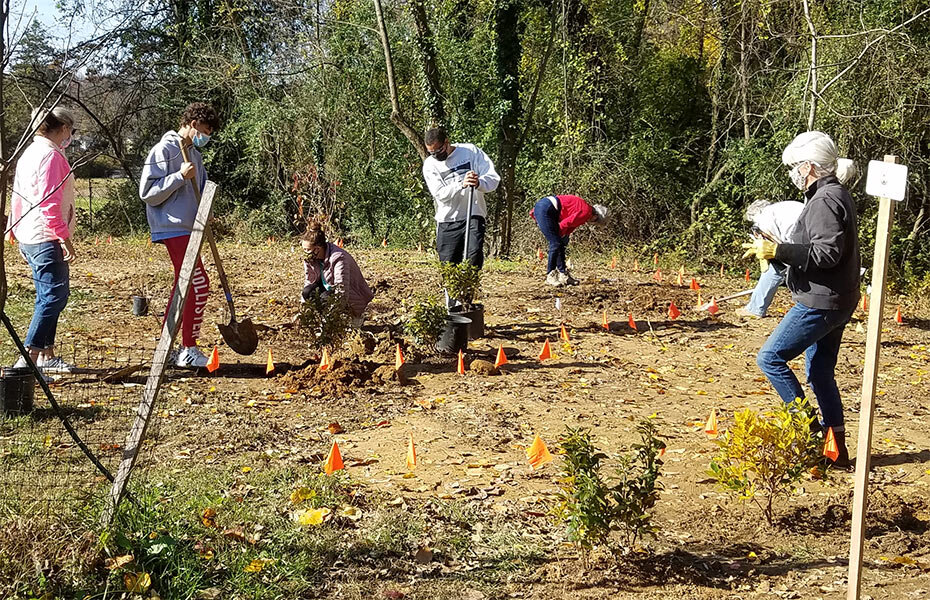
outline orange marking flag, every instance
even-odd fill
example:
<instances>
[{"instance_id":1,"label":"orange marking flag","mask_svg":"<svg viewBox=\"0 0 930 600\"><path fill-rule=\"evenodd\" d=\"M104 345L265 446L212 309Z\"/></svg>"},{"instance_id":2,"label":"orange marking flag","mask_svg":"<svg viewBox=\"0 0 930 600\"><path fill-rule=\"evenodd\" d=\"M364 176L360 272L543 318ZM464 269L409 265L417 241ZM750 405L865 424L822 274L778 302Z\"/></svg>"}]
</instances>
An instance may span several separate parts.
<instances>
[{"instance_id":1,"label":"orange marking flag","mask_svg":"<svg viewBox=\"0 0 930 600\"><path fill-rule=\"evenodd\" d=\"M655 253L654 254L653 261L655 266L658 266L659 261L659 257L657 252Z\"/></svg>"},{"instance_id":2,"label":"orange marking flag","mask_svg":"<svg viewBox=\"0 0 930 600\"><path fill-rule=\"evenodd\" d=\"M608 321L606 309L603 313L603 317L602 326L605 330L609 331L610 329L609 321Z\"/></svg>"},{"instance_id":3,"label":"orange marking flag","mask_svg":"<svg viewBox=\"0 0 930 600\"><path fill-rule=\"evenodd\" d=\"M220 364L219 360L218 347L215 345L210 358L206 366L207 370L211 373L215 371L219 368Z\"/></svg>"},{"instance_id":4,"label":"orange marking flag","mask_svg":"<svg viewBox=\"0 0 930 600\"><path fill-rule=\"evenodd\" d=\"M399 343L397 343L396 347L395 366L395 370L399 370L405 362L403 352L401 347Z\"/></svg>"},{"instance_id":5,"label":"orange marking flag","mask_svg":"<svg viewBox=\"0 0 930 600\"><path fill-rule=\"evenodd\" d=\"M319 367L320 370L324 371L330 369L332 365L330 359L328 351L325 347L323 350L321 361Z\"/></svg>"},{"instance_id":6,"label":"orange marking flag","mask_svg":"<svg viewBox=\"0 0 930 600\"><path fill-rule=\"evenodd\" d=\"M503 349L502 345L500 344L495 363L495 367L499 367L503 365L509 363Z\"/></svg>"},{"instance_id":7,"label":"orange marking flag","mask_svg":"<svg viewBox=\"0 0 930 600\"><path fill-rule=\"evenodd\" d=\"M331 475L336 471L344 469L344 464L337 442L334 440L328 456L323 466L323 470L327 475Z\"/></svg>"},{"instance_id":8,"label":"orange marking flag","mask_svg":"<svg viewBox=\"0 0 930 600\"><path fill-rule=\"evenodd\" d=\"M383 238L381 246L386 248L388 244L386 238Z\"/></svg>"},{"instance_id":9,"label":"orange marking flag","mask_svg":"<svg viewBox=\"0 0 930 600\"><path fill-rule=\"evenodd\" d=\"M614 256L610 265L611 270L612 269L616 269L617 265L617 260L615 256Z\"/></svg>"},{"instance_id":10,"label":"orange marking flag","mask_svg":"<svg viewBox=\"0 0 930 600\"><path fill-rule=\"evenodd\" d=\"M696 306L699 310L702 306L702 298L701 293L699 290L697 293L697 301Z\"/></svg>"},{"instance_id":11,"label":"orange marking flag","mask_svg":"<svg viewBox=\"0 0 930 600\"><path fill-rule=\"evenodd\" d=\"M900 305L897 309L895 316L895 321L898 325L903 324L903 317L901 312Z\"/></svg>"},{"instance_id":12,"label":"orange marking flag","mask_svg":"<svg viewBox=\"0 0 930 600\"><path fill-rule=\"evenodd\" d=\"M547 338L544 343L538 358L540 362L551 358L551 351L550 344Z\"/></svg>"},{"instance_id":13,"label":"orange marking flag","mask_svg":"<svg viewBox=\"0 0 930 600\"><path fill-rule=\"evenodd\" d=\"M416 450L412 434L412 432L409 436L407 453L406 458L406 465L409 470L413 470L417 466L417 461Z\"/></svg>"},{"instance_id":14,"label":"orange marking flag","mask_svg":"<svg viewBox=\"0 0 930 600\"><path fill-rule=\"evenodd\" d=\"M636 323L631 312L630 312L628 316L628 323L629 327L635 331L638 330L637 327Z\"/></svg>"},{"instance_id":15,"label":"orange marking flag","mask_svg":"<svg viewBox=\"0 0 930 600\"><path fill-rule=\"evenodd\" d=\"M715 315L719 312L719 306L717 305L715 297L712 297L712 299L710 307L708 308L708 312L710 312L710 314Z\"/></svg>"},{"instance_id":16,"label":"orange marking flag","mask_svg":"<svg viewBox=\"0 0 930 600\"><path fill-rule=\"evenodd\" d=\"M696 291L700 291L701 288L699 284L696 280L695 278L691 278L690 289Z\"/></svg>"},{"instance_id":17,"label":"orange marking flag","mask_svg":"<svg viewBox=\"0 0 930 600\"><path fill-rule=\"evenodd\" d=\"M748 267L745 272L745 280L746 282L750 282L751 280L750 270Z\"/></svg>"},{"instance_id":18,"label":"orange marking flag","mask_svg":"<svg viewBox=\"0 0 930 600\"><path fill-rule=\"evenodd\" d=\"M566 342L570 341L569 335L564 325L565 324L561 325L560 334L560 338L561 340Z\"/></svg>"},{"instance_id":19,"label":"orange marking flag","mask_svg":"<svg viewBox=\"0 0 930 600\"><path fill-rule=\"evenodd\" d=\"M530 447L526 449L527 458L532 468L536 469L553 460L553 458L545 444L537 434L534 439Z\"/></svg>"},{"instance_id":20,"label":"orange marking flag","mask_svg":"<svg viewBox=\"0 0 930 600\"><path fill-rule=\"evenodd\" d=\"M834 462L838 459L839 453L833 429L831 426L828 430L823 451L823 455Z\"/></svg>"},{"instance_id":21,"label":"orange marking flag","mask_svg":"<svg viewBox=\"0 0 930 600\"><path fill-rule=\"evenodd\" d=\"M705 426L705 433L710 436L718 436L718 429L717 418L715 409L714 409L707 420Z\"/></svg>"},{"instance_id":22,"label":"orange marking flag","mask_svg":"<svg viewBox=\"0 0 930 600\"><path fill-rule=\"evenodd\" d=\"M541 249L537 249L537 259L541 261L545 259L545 257L542 250Z\"/></svg>"},{"instance_id":23,"label":"orange marking flag","mask_svg":"<svg viewBox=\"0 0 930 600\"><path fill-rule=\"evenodd\" d=\"M459 349L457 370L458 374L463 375L465 374L465 368L463 356L463 351Z\"/></svg>"},{"instance_id":24,"label":"orange marking flag","mask_svg":"<svg viewBox=\"0 0 930 600\"><path fill-rule=\"evenodd\" d=\"M864 312L868 312L868 295L863 293L862 297L861 306L861 310Z\"/></svg>"},{"instance_id":25,"label":"orange marking flag","mask_svg":"<svg viewBox=\"0 0 930 600\"><path fill-rule=\"evenodd\" d=\"M653 276L653 278L656 282L661 283L662 281L662 276L661 269L657 268Z\"/></svg>"},{"instance_id":26,"label":"orange marking flag","mask_svg":"<svg viewBox=\"0 0 930 600\"><path fill-rule=\"evenodd\" d=\"M275 366L273 361L273 357L271 348L269 348L268 351L266 367L266 374L270 374L275 371Z\"/></svg>"},{"instance_id":27,"label":"orange marking flag","mask_svg":"<svg viewBox=\"0 0 930 600\"><path fill-rule=\"evenodd\" d=\"M671 320L675 320L681 315L680 311L673 301L670 304L668 311L668 315Z\"/></svg>"}]
</instances>

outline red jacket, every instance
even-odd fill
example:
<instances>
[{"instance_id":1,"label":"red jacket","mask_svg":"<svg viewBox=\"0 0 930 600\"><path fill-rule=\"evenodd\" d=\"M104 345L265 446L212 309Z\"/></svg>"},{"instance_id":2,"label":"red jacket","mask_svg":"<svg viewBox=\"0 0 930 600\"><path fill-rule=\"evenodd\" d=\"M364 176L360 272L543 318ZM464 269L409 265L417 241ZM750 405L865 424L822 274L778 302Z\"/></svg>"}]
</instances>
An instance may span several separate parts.
<instances>
[{"instance_id":1,"label":"red jacket","mask_svg":"<svg viewBox=\"0 0 930 600\"><path fill-rule=\"evenodd\" d=\"M560 235L563 237L568 235L576 229L591 220L593 213L592 207L584 200L580 197L572 195L560 195L556 196L560 203L561 208L559 220ZM535 216L532 209L529 214L535 220Z\"/></svg>"}]
</instances>

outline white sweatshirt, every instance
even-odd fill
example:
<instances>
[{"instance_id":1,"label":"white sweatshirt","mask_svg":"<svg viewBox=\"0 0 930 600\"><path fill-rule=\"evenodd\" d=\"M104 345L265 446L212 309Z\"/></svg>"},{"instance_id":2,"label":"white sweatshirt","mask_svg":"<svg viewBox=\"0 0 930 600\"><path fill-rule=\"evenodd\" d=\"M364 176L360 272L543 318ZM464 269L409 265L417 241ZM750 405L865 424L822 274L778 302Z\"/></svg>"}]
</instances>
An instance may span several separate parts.
<instances>
[{"instance_id":1,"label":"white sweatshirt","mask_svg":"<svg viewBox=\"0 0 930 600\"><path fill-rule=\"evenodd\" d=\"M753 222L762 231L773 237L777 243L787 243L791 241L791 237L805 204L795 201L782 201L771 204L763 209Z\"/></svg>"},{"instance_id":2,"label":"white sweatshirt","mask_svg":"<svg viewBox=\"0 0 930 600\"><path fill-rule=\"evenodd\" d=\"M490 158L480 149L472 144L454 144L454 149L445 161L439 161L430 156L424 160L422 170L424 179L434 199L436 222L446 222L465 221L470 191L462 186L466 174L470 171L476 172L480 178L474 193L475 204L472 209L472 216L488 217L484 195L497 189L500 179Z\"/></svg>"}]
</instances>

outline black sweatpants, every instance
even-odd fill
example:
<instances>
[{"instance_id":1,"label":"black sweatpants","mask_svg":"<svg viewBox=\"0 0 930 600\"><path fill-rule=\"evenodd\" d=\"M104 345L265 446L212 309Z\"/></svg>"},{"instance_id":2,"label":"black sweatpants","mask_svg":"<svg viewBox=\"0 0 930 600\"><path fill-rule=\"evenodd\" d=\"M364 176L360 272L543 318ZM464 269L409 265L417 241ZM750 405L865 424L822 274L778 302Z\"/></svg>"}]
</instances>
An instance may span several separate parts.
<instances>
[{"instance_id":1,"label":"black sweatpants","mask_svg":"<svg viewBox=\"0 0 930 600\"><path fill-rule=\"evenodd\" d=\"M453 222L443 222L437 224L436 246L440 262L446 262L459 263L463 261L465 234L465 220ZM469 238L468 261L479 268L483 268L484 254L485 218L480 216L472 216Z\"/></svg>"}]
</instances>

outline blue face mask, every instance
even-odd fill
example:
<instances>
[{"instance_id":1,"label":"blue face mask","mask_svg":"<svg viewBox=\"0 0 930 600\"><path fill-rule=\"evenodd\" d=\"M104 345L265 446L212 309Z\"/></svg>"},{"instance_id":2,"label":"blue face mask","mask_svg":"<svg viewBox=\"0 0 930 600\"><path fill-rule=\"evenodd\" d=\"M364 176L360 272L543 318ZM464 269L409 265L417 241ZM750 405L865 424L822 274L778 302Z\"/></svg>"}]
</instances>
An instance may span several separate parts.
<instances>
[{"instance_id":1,"label":"blue face mask","mask_svg":"<svg viewBox=\"0 0 930 600\"><path fill-rule=\"evenodd\" d=\"M210 140L211 136L198 131L197 131L192 140L194 146L200 148L206 145Z\"/></svg>"}]
</instances>

